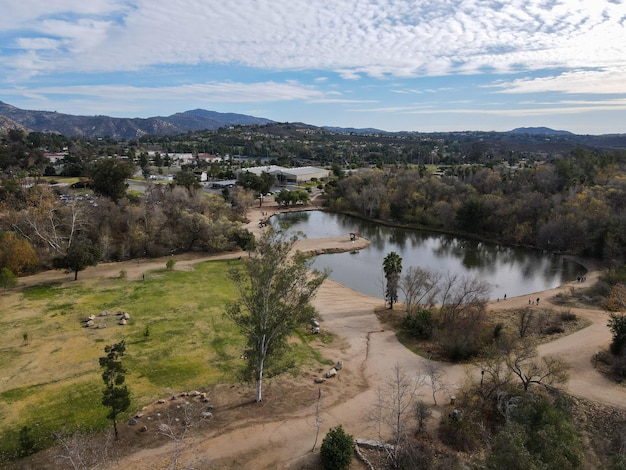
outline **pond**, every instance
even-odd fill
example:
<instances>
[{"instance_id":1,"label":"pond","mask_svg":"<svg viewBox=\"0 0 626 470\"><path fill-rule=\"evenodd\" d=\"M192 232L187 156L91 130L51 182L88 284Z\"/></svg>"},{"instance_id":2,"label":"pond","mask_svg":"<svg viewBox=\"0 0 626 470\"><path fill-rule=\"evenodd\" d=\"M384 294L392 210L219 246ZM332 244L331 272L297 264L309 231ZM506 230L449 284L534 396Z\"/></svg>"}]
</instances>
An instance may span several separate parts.
<instances>
[{"instance_id":1,"label":"pond","mask_svg":"<svg viewBox=\"0 0 626 470\"><path fill-rule=\"evenodd\" d=\"M358 232L370 241L370 246L360 251L316 256L312 267L319 269L330 268L330 279L368 295L384 298L382 260L391 251L397 252L402 258L403 271L412 266L418 267L443 274L452 273L479 279L490 284L490 299L525 295L556 287L587 273L583 266L562 256L525 248L505 246L436 233L390 227L349 216L319 211L308 211L281 214L272 218L272 225L291 231L301 231L309 238L344 236L348 239L351 232Z\"/></svg>"}]
</instances>

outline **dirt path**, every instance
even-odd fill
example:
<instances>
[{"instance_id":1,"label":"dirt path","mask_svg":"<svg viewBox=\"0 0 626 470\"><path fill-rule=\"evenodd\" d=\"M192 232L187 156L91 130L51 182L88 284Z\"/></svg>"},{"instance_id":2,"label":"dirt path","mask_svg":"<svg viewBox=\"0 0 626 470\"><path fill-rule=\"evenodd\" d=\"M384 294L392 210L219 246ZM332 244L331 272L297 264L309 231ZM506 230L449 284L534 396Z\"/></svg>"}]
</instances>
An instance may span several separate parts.
<instances>
[{"instance_id":1,"label":"dirt path","mask_svg":"<svg viewBox=\"0 0 626 470\"><path fill-rule=\"evenodd\" d=\"M324 355L342 360L344 368L334 380L341 385L328 392L322 383L321 420L318 448L327 430L339 424L356 437L376 438L377 432L367 423L366 414L374 408L378 386L388 380L396 363L408 374L419 374L426 359L415 355L401 345L391 330L386 332L374 313L375 309L382 306L382 300L363 295L327 279L313 301L320 315L323 329L333 332L341 338L342 347L335 350L325 350ZM205 468L212 464L219 468L290 469L310 458L316 432L315 405L313 401L311 405L288 419L242 427L222 434L196 436L186 440L179 464ZM599 349L605 348L610 340L606 315L600 311L589 309L571 309L575 313L590 320L590 326L578 332L541 346L540 354L561 354L572 366L567 391L571 394L616 407L626 408L626 390L605 379L593 366L592 355ZM175 445L171 443L156 449L140 450L109 468L158 469L173 456ZM118 275L121 269L125 269L129 278L138 277L146 270L165 266L165 259L134 261L94 267L80 273L79 277ZM491 303L489 308L495 310L528 306L528 299L540 297L542 306L550 305L550 300L555 294L590 285L597 279L598 271L588 273L586 284L572 283L540 293ZM449 399L468 374L479 376L479 372L458 365L442 364L450 388L438 395L439 407L435 409L435 421ZM300 248L304 250L343 250L352 246L346 236L333 239L303 240ZM177 269L205 259L216 259L237 256L240 252L212 257L177 256ZM25 284L51 279L67 281L68 275L45 273L21 280ZM258 223L267 209L251 211L249 229L258 234ZM422 399L432 404L430 388L426 386L421 389Z\"/></svg>"},{"instance_id":2,"label":"dirt path","mask_svg":"<svg viewBox=\"0 0 626 470\"><path fill-rule=\"evenodd\" d=\"M335 333L347 342L346 349L337 352L346 369L352 372L349 378L343 378L343 370L338 377L345 389L342 396L333 398L337 402L329 406L322 400L320 436L324 436L328 429L339 424L356 437L376 438L378 432L367 422L367 413L373 409L377 399L377 387L388 380L396 362L409 374L419 374L427 360L413 354L398 342L393 332L384 330L374 313L375 309L382 306L382 301L361 294L332 281L325 281L314 302L322 317L322 327ZM313 455L311 451L315 436L315 410L312 406L301 415L292 418L239 429L212 438L198 437L188 442L183 463L211 462L221 468L260 468L289 469L300 465ZM606 347L610 338L604 312L588 309L572 309L576 314L584 316L592 322L590 326L576 333L540 347L540 354L555 354L564 356L572 366L571 378L566 390L571 394L620 408L626 407L626 390L607 380L593 368L592 355L599 348ZM439 407L435 407L435 421L441 412L445 412L449 397L463 381L468 373L479 378L479 372L465 366L442 364L450 388L438 395ZM172 453L172 447L167 447L138 453L123 462L124 466L147 469L153 466L155 457L165 458ZM528 306L528 296L490 303L491 310ZM540 296L545 307L553 295L584 285L574 283L537 294L533 298ZM420 391L424 400L432 404L431 392L427 383ZM593 282L598 272L588 274L587 286Z\"/></svg>"}]
</instances>

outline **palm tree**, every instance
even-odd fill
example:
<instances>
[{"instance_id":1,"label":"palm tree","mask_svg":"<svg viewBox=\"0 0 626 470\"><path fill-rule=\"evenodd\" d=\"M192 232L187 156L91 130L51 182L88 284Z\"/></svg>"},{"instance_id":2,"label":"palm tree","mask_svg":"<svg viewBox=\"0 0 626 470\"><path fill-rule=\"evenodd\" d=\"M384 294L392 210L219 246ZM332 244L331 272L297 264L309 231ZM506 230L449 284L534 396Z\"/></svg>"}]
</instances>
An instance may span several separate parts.
<instances>
[{"instance_id":1,"label":"palm tree","mask_svg":"<svg viewBox=\"0 0 626 470\"><path fill-rule=\"evenodd\" d=\"M392 251L384 259L383 264L383 268L386 280L386 299L388 299L390 304L390 309L393 309L393 304L397 301L397 297L400 275L402 268L402 258L397 253Z\"/></svg>"}]
</instances>

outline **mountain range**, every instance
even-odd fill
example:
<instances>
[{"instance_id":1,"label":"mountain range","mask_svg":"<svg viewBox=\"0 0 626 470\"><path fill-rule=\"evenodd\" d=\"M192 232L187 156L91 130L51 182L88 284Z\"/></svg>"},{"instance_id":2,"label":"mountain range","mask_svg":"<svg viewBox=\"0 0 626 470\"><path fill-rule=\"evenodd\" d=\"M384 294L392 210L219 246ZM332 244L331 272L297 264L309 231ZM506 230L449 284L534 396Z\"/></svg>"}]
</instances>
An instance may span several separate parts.
<instances>
[{"instance_id":1,"label":"mountain range","mask_svg":"<svg viewBox=\"0 0 626 470\"><path fill-rule=\"evenodd\" d=\"M146 118L118 118L100 115L92 116L73 115L47 111L24 110L0 101L0 131L10 128L14 128L32 131L58 133L67 136L77 136L86 138L101 137L107 136L116 139L134 139L147 134L156 135L172 135L201 130L215 130L221 127L240 125L261 125L274 122L268 119L233 113L222 113L200 109L191 110L164 117L159 116Z\"/></svg>"},{"instance_id":2,"label":"mountain range","mask_svg":"<svg viewBox=\"0 0 626 470\"><path fill-rule=\"evenodd\" d=\"M14 128L23 130L54 133L85 138L110 137L119 140L129 140L138 138L144 135L174 135L203 130L216 130L222 127L275 124L279 124L269 119L234 113L223 113L201 109L190 110L164 117L160 116L145 118L117 118L103 115L89 116L73 115L47 111L24 110L0 101L0 133ZM626 148L626 134L590 135L579 135L563 130L556 130L545 127L520 127L507 132L471 132L461 133L455 132L433 133L458 136L462 135L483 140L502 140L520 143L537 142L563 142L573 145L585 145L604 148ZM361 135L369 134L402 135L420 134L416 132L405 132L393 133L371 128L365 129L333 127L328 126L321 129L328 132ZM298 125L314 128L303 123Z\"/></svg>"}]
</instances>

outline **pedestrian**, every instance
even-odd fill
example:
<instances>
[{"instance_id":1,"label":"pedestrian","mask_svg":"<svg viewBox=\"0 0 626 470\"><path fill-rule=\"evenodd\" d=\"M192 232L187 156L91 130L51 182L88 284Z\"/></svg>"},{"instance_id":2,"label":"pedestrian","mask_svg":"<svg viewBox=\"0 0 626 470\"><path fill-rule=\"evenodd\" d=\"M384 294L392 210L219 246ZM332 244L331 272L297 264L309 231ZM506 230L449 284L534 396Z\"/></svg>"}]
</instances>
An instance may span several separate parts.
<instances>
[{"instance_id":1,"label":"pedestrian","mask_svg":"<svg viewBox=\"0 0 626 470\"><path fill-rule=\"evenodd\" d=\"M540 298L538 297L536 301L537 305L539 305Z\"/></svg>"},{"instance_id":2,"label":"pedestrian","mask_svg":"<svg viewBox=\"0 0 626 470\"><path fill-rule=\"evenodd\" d=\"M507 296L506 292L504 295L504 300L506 300Z\"/></svg>"}]
</instances>

